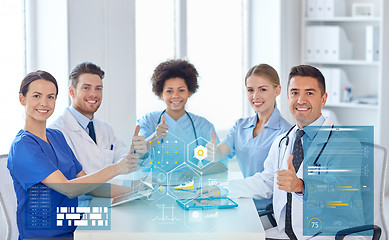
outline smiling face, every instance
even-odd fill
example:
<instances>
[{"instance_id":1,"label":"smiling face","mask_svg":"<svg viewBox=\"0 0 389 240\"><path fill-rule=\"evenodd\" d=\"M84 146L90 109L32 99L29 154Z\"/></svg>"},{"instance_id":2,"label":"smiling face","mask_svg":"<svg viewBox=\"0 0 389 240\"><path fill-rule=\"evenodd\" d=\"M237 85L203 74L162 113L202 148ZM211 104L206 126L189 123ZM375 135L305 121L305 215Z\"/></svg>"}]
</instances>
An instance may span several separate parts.
<instances>
[{"instance_id":1,"label":"smiling face","mask_svg":"<svg viewBox=\"0 0 389 240\"><path fill-rule=\"evenodd\" d=\"M325 105L327 97L327 93L321 94L321 90L318 83L317 79L310 77L296 76L291 78L289 83L288 94L289 107L292 114L297 121L297 125L301 128L310 124L319 118L321 114L321 108Z\"/></svg>"},{"instance_id":2,"label":"smiling face","mask_svg":"<svg viewBox=\"0 0 389 240\"><path fill-rule=\"evenodd\" d=\"M26 116L26 121L30 122L31 121L45 122L52 114L54 112L55 106L56 95L57 91L55 86L52 82L42 79L32 81L28 87L28 90L24 97L22 93L19 94L19 99L22 105L25 106Z\"/></svg>"},{"instance_id":3,"label":"smiling face","mask_svg":"<svg viewBox=\"0 0 389 240\"><path fill-rule=\"evenodd\" d=\"M172 78L165 81L164 84L163 90L160 96L161 98L165 103L167 107L166 113L167 112L170 116L172 112L175 115L180 115L185 113L185 105L187 101L187 100L191 95L186 84L184 79L180 78Z\"/></svg>"},{"instance_id":4,"label":"smiling face","mask_svg":"<svg viewBox=\"0 0 389 240\"><path fill-rule=\"evenodd\" d=\"M102 99L102 91L103 87L101 78L96 74L84 73L79 76L79 80L76 87L70 86L69 89L70 96L72 97L72 103L74 108L82 114L92 120L94 114L98 109L101 103Z\"/></svg>"},{"instance_id":5,"label":"smiling face","mask_svg":"<svg viewBox=\"0 0 389 240\"><path fill-rule=\"evenodd\" d=\"M255 112L260 113L272 112L274 110L275 102L276 97L280 94L281 88L280 86L274 86L266 77L253 75L247 78L246 83L247 96L250 103Z\"/></svg>"}]
</instances>

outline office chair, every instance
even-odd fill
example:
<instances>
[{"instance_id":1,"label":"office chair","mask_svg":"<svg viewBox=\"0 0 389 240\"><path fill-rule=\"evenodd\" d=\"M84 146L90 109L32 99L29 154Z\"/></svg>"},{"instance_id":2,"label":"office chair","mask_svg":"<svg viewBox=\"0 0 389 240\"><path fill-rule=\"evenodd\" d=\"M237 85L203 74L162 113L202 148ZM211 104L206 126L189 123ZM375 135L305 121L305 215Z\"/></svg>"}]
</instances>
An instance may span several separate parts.
<instances>
[{"instance_id":1,"label":"office chair","mask_svg":"<svg viewBox=\"0 0 389 240\"><path fill-rule=\"evenodd\" d=\"M353 233L364 232L364 231L373 230L373 235L372 239L375 240L382 239L387 240L387 232L385 220L384 215L384 200L385 182L387 159L387 153L385 148L381 146L370 143L362 143L362 146L374 147L374 225L367 225L350 228L339 231L336 235L335 240L340 240L344 239L344 237ZM371 209L364 209L365 216L372 213ZM372 196L364 196L364 192L362 190L362 199L368 198Z\"/></svg>"},{"instance_id":2,"label":"office chair","mask_svg":"<svg viewBox=\"0 0 389 240\"><path fill-rule=\"evenodd\" d=\"M10 240L10 225L9 220L5 212L5 205L1 193L0 195L0 231L1 233L5 233L4 238L6 240Z\"/></svg>"},{"instance_id":3,"label":"office chair","mask_svg":"<svg viewBox=\"0 0 389 240\"><path fill-rule=\"evenodd\" d=\"M387 153L385 148L381 146L369 143L362 143L362 146L374 146L374 213L374 225L366 225L342 230L337 233L334 240L342 240L348 235L369 230L373 230L373 235L372 239L375 240L381 239L386 240L388 232L387 232L385 219L384 216L384 209L383 211L384 203L385 181L387 162ZM261 220L267 217L269 219L264 222L270 222L271 225L264 226L265 230L271 227L277 226L276 222L274 218L273 213L272 204L269 204L264 211L258 211L258 213L261 218ZM364 209L367 214L372 211L370 209Z\"/></svg>"},{"instance_id":4,"label":"office chair","mask_svg":"<svg viewBox=\"0 0 389 240\"><path fill-rule=\"evenodd\" d=\"M273 214L273 204L271 203L266 206L265 210L258 210L258 214L259 216L264 229L264 230L277 226L277 224Z\"/></svg>"},{"instance_id":5,"label":"office chair","mask_svg":"<svg viewBox=\"0 0 389 240\"><path fill-rule=\"evenodd\" d=\"M1 210L0 215L4 218L6 226L7 231L6 240L14 240L18 239L19 234L17 226L16 217L17 202L15 192L14 193L13 181L7 168L8 154L0 155L0 198Z\"/></svg>"}]
</instances>

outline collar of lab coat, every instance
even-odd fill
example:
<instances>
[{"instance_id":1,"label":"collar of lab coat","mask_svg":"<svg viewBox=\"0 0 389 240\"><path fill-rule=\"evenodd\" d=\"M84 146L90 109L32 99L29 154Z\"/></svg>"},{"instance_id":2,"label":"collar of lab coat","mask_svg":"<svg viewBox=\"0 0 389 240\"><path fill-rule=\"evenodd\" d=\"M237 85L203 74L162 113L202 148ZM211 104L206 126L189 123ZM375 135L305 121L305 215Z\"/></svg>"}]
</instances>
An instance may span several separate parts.
<instances>
[{"instance_id":1,"label":"collar of lab coat","mask_svg":"<svg viewBox=\"0 0 389 240\"><path fill-rule=\"evenodd\" d=\"M97 144L92 140L86 131L82 127L75 118L70 112L67 107L63 115L64 124L67 124L69 129L74 132L78 132L82 138L86 139L95 145L99 145L99 144L101 141L101 132L98 126L96 126L100 124L99 123L98 119L94 118L95 129L96 135L96 140Z\"/></svg>"},{"instance_id":2,"label":"collar of lab coat","mask_svg":"<svg viewBox=\"0 0 389 240\"><path fill-rule=\"evenodd\" d=\"M64 113L63 115L65 124L68 123L69 128L73 131L77 132L81 131L85 131L81 125L80 125L76 119L69 110L69 108L66 108Z\"/></svg>"},{"instance_id":3,"label":"collar of lab coat","mask_svg":"<svg viewBox=\"0 0 389 240\"><path fill-rule=\"evenodd\" d=\"M71 106L67 108L68 110L73 116L83 129L86 131L87 127L89 123L89 122L94 120L94 118L91 119L91 120L85 116L77 110L72 106Z\"/></svg>"}]
</instances>

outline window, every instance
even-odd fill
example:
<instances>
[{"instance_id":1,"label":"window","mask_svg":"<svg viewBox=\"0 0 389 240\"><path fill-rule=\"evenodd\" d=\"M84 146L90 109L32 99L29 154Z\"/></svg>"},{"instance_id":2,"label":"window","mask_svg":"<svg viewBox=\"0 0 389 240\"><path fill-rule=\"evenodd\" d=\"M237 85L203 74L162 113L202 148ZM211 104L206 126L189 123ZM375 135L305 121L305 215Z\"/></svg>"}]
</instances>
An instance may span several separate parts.
<instances>
[{"instance_id":1,"label":"window","mask_svg":"<svg viewBox=\"0 0 389 240\"><path fill-rule=\"evenodd\" d=\"M187 21L188 41L188 57L192 63L196 66L200 76L199 83L199 91L192 96L188 106L188 110L205 117L214 124L216 130L226 130L230 129L238 118L242 117L242 111L243 65L243 50L242 27L243 29L242 5L241 1L233 1L215 0L211 1L203 0L188 0L188 17Z\"/></svg>"},{"instance_id":2,"label":"window","mask_svg":"<svg viewBox=\"0 0 389 240\"><path fill-rule=\"evenodd\" d=\"M2 94L0 94L0 99L2 111L0 122L0 131L1 135L0 140L0 154L8 153L12 142L17 133L24 125L24 112L18 98L20 83L25 74L25 39L24 16L24 0L2 0L0 3L0 31L3 35L0 39L0 57L1 86Z\"/></svg>"},{"instance_id":3,"label":"window","mask_svg":"<svg viewBox=\"0 0 389 240\"><path fill-rule=\"evenodd\" d=\"M215 125L216 130L225 132L232 127L235 121L242 116L242 111L243 65L243 28L242 1L230 1L216 0L212 1L200 0L187 0L187 8L181 10L186 12L178 14L187 18L186 31L182 32L176 31L179 25L174 19L175 10L182 9L174 5L175 1L155 1L136 1L136 51L137 119L148 112L166 109L164 103L152 93L150 79L154 69L159 63L178 55L175 51L175 44L186 47L187 59L194 64L199 73L199 90L188 101L187 110L195 114L205 117ZM174 39L188 39L185 43L175 43ZM175 37L175 34L187 34L187 37Z\"/></svg>"},{"instance_id":4,"label":"window","mask_svg":"<svg viewBox=\"0 0 389 240\"><path fill-rule=\"evenodd\" d=\"M174 0L167 0L163 1L157 0L150 0L146 1L142 0L138 0L136 3L136 77L136 100L137 118L139 118L145 114L152 111L163 110L165 107L163 102L152 92L151 77L156 66L165 60L174 58Z\"/></svg>"}]
</instances>

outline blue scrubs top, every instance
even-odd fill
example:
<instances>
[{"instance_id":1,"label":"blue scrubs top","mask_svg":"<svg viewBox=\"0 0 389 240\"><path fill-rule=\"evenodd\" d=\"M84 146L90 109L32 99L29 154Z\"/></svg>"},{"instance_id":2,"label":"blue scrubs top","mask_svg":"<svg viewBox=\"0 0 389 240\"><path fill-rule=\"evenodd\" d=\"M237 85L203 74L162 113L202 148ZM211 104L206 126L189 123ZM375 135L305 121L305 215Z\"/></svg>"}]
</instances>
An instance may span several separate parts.
<instances>
[{"instance_id":1,"label":"blue scrubs top","mask_svg":"<svg viewBox=\"0 0 389 240\"><path fill-rule=\"evenodd\" d=\"M264 127L264 130L253 139L253 131L256 125L258 119L257 115L252 117L239 119L231 129L223 141L228 145L231 152L227 157L232 158L236 155L242 173L245 178L253 175L258 172L262 172L264 169L264 162L268 155L271 145L276 137L289 130L292 126L281 116L277 107L275 107L272 114ZM267 204L271 203L271 199L266 199L262 200L254 200L258 210L259 209L264 209Z\"/></svg>"},{"instance_id":2,"label":"blue scrubs top","mask_svg":"<svg viewBox=\"0 0 389 240\"><path fill-rule=\"evenodd\" d=\"M13 142L9 153L8 162L8 168L13 179L17 200L17 221L19 232L19 239L29 238L50 237L72 237L75 227L73 226L67 226L67 222L64 221L63 226L57 227L57 207L77 207L78 203L77 198L70 199L66 196L52 189L40 182L55 171L60 170L67 179L73 179L82 170L82 166L75 157L72 151L68 145L63 135L60 131L47 128L46 132L50 145L38 137L25 130L20 130Z\"/></svg>"},{"instance_id":3,"label":"blue scrubs top","mask_svg":"<svg viewBox=\"0 0 389 240\"><path fill-rule=\"evenodd\" d=\"M185 114L179 119L176 121L165 112L164 114L165 122L169 127L167 136L164 140L157 143L151 151L151 159L156 160L155 165L167 172L173 169L183 163L185 159L189 160L194 165L199 166L204 165L210 162L205 160L200 161L194 157L194 150L199 145L204 146L211 141L211 131L215 131L216 143L220 142L213 125L209 121L204 118L191 113ZM154 133L160 121L162 111L157 111L146 114L137 121L140 126L140 130L139 135L143 135L146 139L153 133ZM226 158L221 161L226 167L228 159ZM195 130L197 135L197 142L195 135Z\"/></svg>"}]
</instances>

